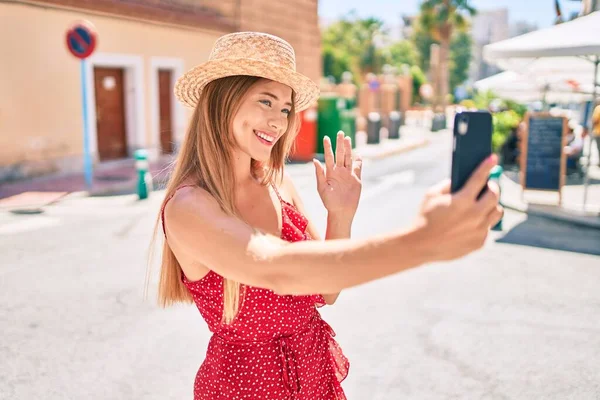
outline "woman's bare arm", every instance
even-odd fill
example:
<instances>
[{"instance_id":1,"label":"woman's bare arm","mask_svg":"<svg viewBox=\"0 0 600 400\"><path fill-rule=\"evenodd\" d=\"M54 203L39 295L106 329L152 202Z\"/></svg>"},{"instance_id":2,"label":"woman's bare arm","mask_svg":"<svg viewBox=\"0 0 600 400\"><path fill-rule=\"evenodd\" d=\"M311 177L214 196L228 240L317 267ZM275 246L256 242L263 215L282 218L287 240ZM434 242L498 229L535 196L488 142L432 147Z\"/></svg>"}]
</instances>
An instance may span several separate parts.
<instances>
[{"instance_id":1,"label":"woman's bare arm","mask_svg":"<svg viewBox=\"0 0 600 400\"><path fill-rule=\"evenodd\" d=\"M227 278L250 285L270 289L279 294L297 294L332 293L427 262L426 251L417 251L416 234L410 231L394 234L384 235L364 241L343 240L315 241L288 243L274 236L260 233L238 219L225 214L211 195L202 189L194 187L181 188L165 207L165 221L167 240L175 254L181 254L199 264L204 265Z\"/></svg>"},{"instance_id":2,"label":"woman's bare arm","mask_svg":"<svg viewBox=\"0 0 600 400\"><path fill-rule=\"evenodd\" d=\"M165 208L165 220L167 240L176 256L181 255L213 270L224 277L249 285L271 289L280 294L297 294L332 293L393 274L428 262L455 259L482 247L489 230L500 218L502 210L498 205L498 187L494 185L478 200L477 195L485 184L494 161L487 160L458 194L449 194L449 182L429 191L415 224L403 231L375 236L368 239L345 239L289 243L269 235L260 234L239 220L224 213L211 195L202 189L194 187L181 188Z\"/></svg>"}]
</instances>

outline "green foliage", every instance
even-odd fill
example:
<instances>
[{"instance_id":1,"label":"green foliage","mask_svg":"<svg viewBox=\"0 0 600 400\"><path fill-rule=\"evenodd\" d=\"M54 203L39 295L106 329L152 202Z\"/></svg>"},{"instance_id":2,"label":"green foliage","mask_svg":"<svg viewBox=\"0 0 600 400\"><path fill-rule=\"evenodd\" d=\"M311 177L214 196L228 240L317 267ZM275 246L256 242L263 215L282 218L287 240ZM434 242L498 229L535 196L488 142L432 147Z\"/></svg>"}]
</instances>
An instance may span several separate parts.
<instances>
[{"instance_id":1,"label":"green foliage","mask_svg":"<svg viewBox=\"0 0 600 400\"><path fill-rule=\"evenodd\" d=\"M498 153L510 134L512 130L516 128L522 119L522 116L513 110L508 110L499 112L493 114L493 124L492 147L493 152Z\"/></svg>"},{"instance_id":2,"label":"green foliage","mask_svg":"<svg viewBox=\"0 0 600 400\"><path fill-rule=\"evenodd\" d=\"M386 57L386 63L396 67L400 67L405 64L411 66L417 64L418 56L417 50L412 42L407 40L401 40L393 43L384 50Z\"/></svg>"},{"instance_id":3,"label":"green foliage","mask_svg":"<svg viewBox=\"0 0 600 400\"><path fill-rule=\"evenodd\" d=\"M477 108L476 103L471 99L465 99L460 102L460 105L468 109L473 109Z\"/></svg>"},{"instance_id":4,"label":"green foliage","mask_svg":"<svg viewBox=\"0 0 600 400\"><path fill-rule=\"evenodd\" d=\"M431 34L426 31L417 21L411 39L417 52L417 61L420 68L424 71L428 71L430 66L430 49L431 45L438 42L433 40Z\"/></svg>"},{"instance_id":5,"label":"green foliage","mask_svg":"<svg viewBox=\"0 0 600 400\"><path fill-rule=\"evenodd\" d=\"M333 48L329 46L323 46L322 59L324 76L333 76L338 84L341 80L342 72L348 71L355 72L352 62L348 54L341 50Z\"/></svg>"},{"instance_id":6,"label":"green foliage","mask_svg":"<svg viewBox=\"0 0 600 400\"><path fill-rule=\"evenodd\" d=\"M440 42L451 38L454 30L466 30L468 17L476 14L476 10L471 4L471 0L423 0L420 7L419 24L425 32L429 32L435 41Z\"/></svg>"},{"instance_id":7,"label":"green foliage","mask_svg":"<svg viewBox=\"0 0 600 400\"><path fill-rule=\"evenodd\" d=\"M454 93L455 88L463 83L467 80L472 56L472 38L470 34L466 32L457 32L452 40L450 48L450 93Z\"/></svg>"},{"instance_id":8,"label":"green foliage","mask_svg":"<svg viewBox=\"0 0 600 400\"><path fill-rule=\"evenodd\" d=\"M520 117L522 119L524 118L525 114L527 111L527 106L524 105L520 103L510 100L504 100L505 109L512 110L517 113Z\"/></svg>"},{"instance_id":9,"label":"green foliage","mask_svg":"<svg viewBox=\"0 0 600 400\"><path fill-rule=\"evenodd\" d=\"M423 100L419 94L419 90L422 85L428 81L423 71L419 67L418 65L413 65L410 69L413 85L413 96L412 101L415 103L423 103Z\"/></svg>"},{"instance_id":10,"label":"green foliage","mask_svg":"<svg viewBox=\"0 0 600 400\"><path fill-rule=\"evenodd\" d=\"M360 76L367 72L379 72L385 61L383 52L377 48L376 43L377 38L386 36L387 32L382 21L376 18L358 18L354 10L325 29L322 35L324 73L333 75L338 81L341 74L338 70L344 67L357 75L357 79L360 80Z\"/></svg>"},{"instance_id":11,"label":"green foliage","mask_svg":"<svg viewBox=\"0 0 600 400\"><path fill-rule=\"evenodd\" d=\"M471 57L470 36L467 32L469 25L469 17L475 15L476 11L469 0L422 0L420 7L420 13L416 22L413 38L419 53L419 60L421 68L428 72L430 65L430 52L431 44L436 43L440 45L441 55L440 66L441 70L450 70L449 81L442 83L441 88L444 93L437 94L443 98L451 94L455 87L465 81L468 74L468 67ZM450 89L450 93L446 93L446 89Z\"/></svg>"},{"instance_id":12,"label":"green foliage","mask_svg":"<svg viewBox=\"0 0 600 400\"><path fill-rule=\"evenodd\" d=\"M477 91L472 100L474 101L476 109L483 109L488 110L491 102L499 97L491 91Z\"/></svg>"}]
</instances>

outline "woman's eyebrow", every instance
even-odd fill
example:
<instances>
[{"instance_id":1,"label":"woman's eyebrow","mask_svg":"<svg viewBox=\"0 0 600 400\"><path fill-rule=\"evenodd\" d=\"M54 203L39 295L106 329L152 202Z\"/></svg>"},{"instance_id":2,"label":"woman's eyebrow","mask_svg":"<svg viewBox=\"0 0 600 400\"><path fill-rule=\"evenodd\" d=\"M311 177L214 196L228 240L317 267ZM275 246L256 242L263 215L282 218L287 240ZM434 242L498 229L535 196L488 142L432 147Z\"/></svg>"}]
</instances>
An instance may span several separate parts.
<instances>
[{"instance_id":1,"label":"woman's eyebrow","mask_svg":"<svg viewBox=\"0 0 600 400\"><path fill-rule=\"evenodd\" d=\"M279 98L275 95L271 93L267 92L262 92L261 95L265 95L270 97L277 101L279 101ZM291 108L292 104L290 102L286 102L285 105L289 105Z\"/></svg>"}]
</instances>

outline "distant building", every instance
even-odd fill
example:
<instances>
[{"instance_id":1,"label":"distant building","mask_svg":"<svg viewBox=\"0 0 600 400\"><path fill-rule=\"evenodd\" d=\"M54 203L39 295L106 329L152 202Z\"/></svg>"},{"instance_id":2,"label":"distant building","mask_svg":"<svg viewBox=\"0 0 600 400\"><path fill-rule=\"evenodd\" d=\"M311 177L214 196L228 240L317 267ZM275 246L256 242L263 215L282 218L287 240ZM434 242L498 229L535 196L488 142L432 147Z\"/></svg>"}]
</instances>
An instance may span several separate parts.
<instances>
[{"instance_id":1,"label":"distant building","mask_svg":"<svg viewBox=\"0 0 600 400\"><path fill-rule=\"evenodd\" d=\"M509 21L507 8L493 10L481 10L473 17L472 22L471 30L473 41L473 47L471 67L469 73L469 81L473 82L495 74L501 71L498 68L485 63L482 56L483 48L485 45L506 39L510 37Z\"/></svg>"},{"instance_id":2,"label":"distant building","mask_svg":"<svg viewBox=\"0 0 600 400\"><path fill-rule=\"evenodd\" d=\"M537 25L529 22L527 21L518 21L510 25L509 36L512 37L518 36L534 31L538 29Z\"/></svg>"},{"instance_id":3,"label":"distant building","mask_svg":"<svg viewBox=\"0 0 600 400\"><path fill-rule=\"evenodd\" d=\"M402 15L402 20L401 35L403 39L409 39L412 37L414 30L414 26L417 20L418 16L414 15L415 16Z\"/></svg>"}]
</instances>

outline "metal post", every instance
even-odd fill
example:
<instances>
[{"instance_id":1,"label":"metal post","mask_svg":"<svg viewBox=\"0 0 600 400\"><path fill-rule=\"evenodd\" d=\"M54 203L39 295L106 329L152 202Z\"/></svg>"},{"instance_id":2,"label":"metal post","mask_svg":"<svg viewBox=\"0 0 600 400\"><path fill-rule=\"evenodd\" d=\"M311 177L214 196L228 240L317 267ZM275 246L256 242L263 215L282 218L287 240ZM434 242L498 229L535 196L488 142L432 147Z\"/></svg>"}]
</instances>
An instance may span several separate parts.
<instances>
[{"instance_id":1,"label":"metal post","mask_svg":"<svg viewBox=\"0 0 600 400\"><path fill-rule=\"evenodd\" d=\"M86 70L86 60L82 59L80 64L81 66L81 80L82 96L83 120L84 130L83 137L84 155L83 153L84 161L84 170L85 180L88 190L92 185L92 165L90 152L89 145L89 125L87 109Z\"/></svg>"},{"instance_id":2,"label":"metal post","mask_svg":"<svg viewBox=\"0 0 600 400\"><path fill-rule=\"evenodd\" d=\"M587 202L587 198L589 183L589 174L591 165L591 161L592 147L594 141L593 126L593 113L596 106L597 87L599 83L597 80L598 70L600 62L600 57L596 56L594 63L595 66L594 71L593 87L592 106L590 112L590 116L588 128L588 139L589 137L588 152L587 165L584 184L584 189L583 210L585 211Z\"/></svg>"}]
</instances>

